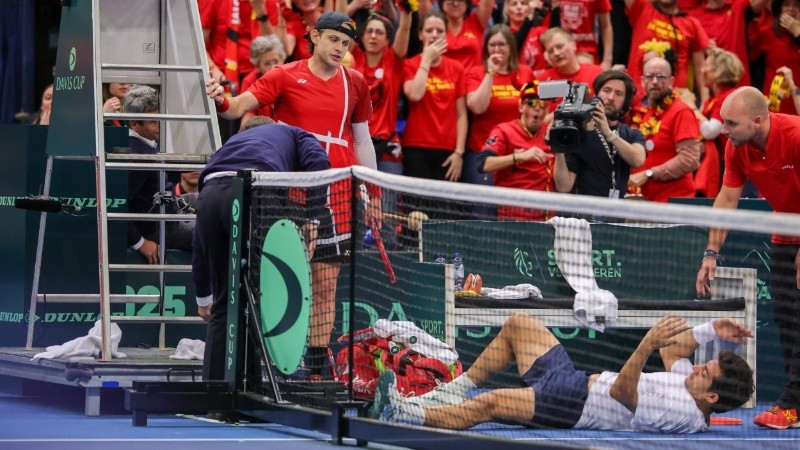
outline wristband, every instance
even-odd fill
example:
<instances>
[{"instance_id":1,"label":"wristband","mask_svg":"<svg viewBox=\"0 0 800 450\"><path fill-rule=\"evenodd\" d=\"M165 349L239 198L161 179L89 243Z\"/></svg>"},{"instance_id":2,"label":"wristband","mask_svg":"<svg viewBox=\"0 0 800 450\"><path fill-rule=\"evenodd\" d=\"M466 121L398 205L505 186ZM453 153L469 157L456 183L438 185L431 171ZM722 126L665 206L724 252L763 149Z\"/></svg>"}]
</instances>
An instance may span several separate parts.
<instances>
[{"instance_id":1,"label":"wristband","mask_svg":"<svg viewBox=\"0 0 800 450\"><path fill-rule=\"evenodd\" d=\"M717 264L722 264L723 260L723 259L719 254L719 253L715 251L710 249L706 249L703 255L703 259L711 257L712 258L714 258Z\"/></svg>"},{"instance_id":2,"label":"wristband","mask_svg":"<svg viewBox=\"0 0 800 450\"><path fill-rule=\"evenodd\" d=\"M229 109L230 105L229 99L226 97L224 97L222 104L216 105L216 111L219 113L223 113L227 111Z\"/></svg>"},{"instance_id":3,"label":"wristband","mask_svg":"<svg viewBox=\"0 0 800 450\"><path fill-rule=\"evenodd\" d=\"M693 335L698 344L703 345L713 340L717 337L716 331L714 329L713 325L713 321L709 321L705 323L694 327L693 326L692 331Z\"/></svg>"},{"instance_id":4,"label":"wristband","mask_svg":"<svg viewBox=\"0 0 800 450\"><path fill-rule=\"evenodd\" d=\"M422 69L423 70L427 73L429 73L429 69L425 67L421 66L420 65L418 69Z\"/></svg>"},{"instance_id":5,"label":"wristband","mask_svg":"<svg viewBox=\"0 0 800 450\"><path fill-rule=\"evenodd\" d=\"M800 87L795 87L791 92L792 95L795 96L800 96Z\"/></svg>"},{"instance_id":6,"label":"wristband","mask_svg":"<svg viewBox=\"0 0 800 450\"><path fill-rule=\"evenodd\" d=\"M512 153L512 157L513 165L516 166L517 162L516 155L515 153Z\"/></svg>"},{"instance_id":7,"label":"wristband","mask_svg":"<svg viewBox=\"0 0 800 450\"><path fill-rule=\"evenodd\" d=\"M267 22L269 18L269 16L265 13L266 14L258 15L255 19L259 22Z\"/></svg>"}]
</instances>

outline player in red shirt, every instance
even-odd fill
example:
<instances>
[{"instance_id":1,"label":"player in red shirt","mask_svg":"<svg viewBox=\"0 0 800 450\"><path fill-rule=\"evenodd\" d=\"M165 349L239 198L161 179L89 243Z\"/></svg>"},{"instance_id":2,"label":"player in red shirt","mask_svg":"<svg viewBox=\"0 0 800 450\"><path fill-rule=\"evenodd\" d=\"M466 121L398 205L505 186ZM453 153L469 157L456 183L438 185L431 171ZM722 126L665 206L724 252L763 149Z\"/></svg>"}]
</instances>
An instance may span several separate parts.
<instances>
[{"instance_id":1,"label":"player in red shirt","mask_svg":"<svg viewBox=\"0 0 800 450\"><path fill-rule=\"evenodd\" d=\"M800 171L800 117L769 112L766 101L757 88L743 86L732 93L722 105L721 114L724 119L722 133L729 138L725 151L726 166L722 188L714 203L715 208L735 209L738 205L745 181L749 178L776 212L800 214ZM756 425L777 429L800 427L798 412L800 404L800 293L800 238L773 235L770 262L770 292L772 296L774 320L778 326L787 382L781 395L770 409L756 416L753 421ZM709 234L708 243L697 278L696 287L698 295L703 296L709 294L709 283L714 277L719 255L727 235L727 230L713 227Z\"/></svg>"},{"instance_id":2,"label":"player in red shirt","mask_svg":"<svg viewBox=\"0 0 800 450\"><path fill-rule=\"evenodd\" d=\"M311 58L276 67L260 78L248 91L229 99L225 97L222 89L214 79L207 81L207 93L215 102L219 114L226 118L239 118L247 111L266 104L274 104L274 120L302 128L318 138L328 154L333 169L357 164L376 169L375 152L369 133L368 120L371 115L371 106L368 88L363 76L355 70L346 68L340 64L356 34L355 23L341 12L330 12L322 15L308 35L313 45ZM349 198L349 183L335 183L330 189L329 206L332 210L332 222L320 224L316 248L312 262L312 272L314 299L307 362L312 371L320 372L325 360L335 317L335 300L336 284L341 262L350 238L349 202L343 200ZM379 219L381 209L379 196L373 195L369 213Z\"/></svg>"},{"instance_id":3,"label":"player in red shirt","mask_svg":"<svg viewBox=\"0 0 800 450\"><path fill-rule=\"evenodd\" d=\"M680 99L677 93L672 91L674 80L669 62L659 57L655 57L645 63L642 84L647 96L644 107L635 108L632 120L632 126L640 130L645 138L645 148L648 154L644 164L631 171L628 184L629 189L644 196L646 200L666 202L670 197L694 197L695 193L692 174L698 168L701 150L700 133L697 120L691 108Z\"/></svg>"},{"instance_id":4,"label":"player in red shirt","mask_svg":"<svg viewBox=\"0 0 800 450\"><path fill-rule=\"evenodd\" d=\"M439 0L439 10L446 16L447 40L447 52L445 56L460 63L465 70L481 63L481 46L485 30L491 17L494 0L479 0L474 11L470 11L472 7L472 0ZM420 0L420 17L433 10L431 0Z\"/></svg>"},{"instance_id":5,"label":"player in red shirt","mask_svg":"<svg viewBox=\"0 0 800 450\"><path fill-rule=\"evenodd\" d=\"M498 186L551 192L553 185L553 155L545 141L546 127L544 119L548 112L549 101L539 99L537 88L538 82L531 82L524 85L520 90L518 110L518 118L498 124L490 133L485 143L478 162L480 170L486 172L494 172L494 184ZM498 218L509 220L546 220L545 212L511 207L499 207Z\"/></svg>"},{"instance_id":6,"label":"player in red shirt","mask_svg":"<svg viewBox=\"0 0 800 450\"><path fill-rule=\"evenodd\" d=\"M633 30L631 41L631 49L627 69L634 81L642 76L643 50L638 47L646 41L653 39L668 42L677 56L677 66L674 71L675 87L699 90L703 101L708 97L699 69L703 63L705 50L709 47L710 43L707 35L701 24L693 17L678 9L676 0L636 0L625 0L627 14ZM689 81L690 65L694 65L694 86Z\"/></svg>"},{"instance_id":7,"label":"player in red shirt","mask_svg":"<svg viewBox=\"0 0 800 450\"><path fill-rule=\"evenodd\" d=\"M577 47L579 58L587 57L586 62L598 64L605 70L611 69L613 54L613 32L610 15L612 8L610 0L560 0L560 26L568 30L573 34ZM595 36L595 20L597 20L604 49L602 58L600 58L597 40Z\"/></svg>"},{"instance_id":8,"label":"player in red shirt","mask_svg":"<svg viewBox=\"0 0 800 450\"><path fill-rule=\"evenodd\" d=\"M481 173L478 169L476 159L491 131L496 125L519 117L519 87L533 79L532 71L528 66L520 65L517 56L515 38L509 27L501 24L492 26L484 41L483 52L483 64L469 69L466 76L466 104L472 115L465 157L462 181L475 184L493 185L491 174Z\"/></svg>"}]
</instances>

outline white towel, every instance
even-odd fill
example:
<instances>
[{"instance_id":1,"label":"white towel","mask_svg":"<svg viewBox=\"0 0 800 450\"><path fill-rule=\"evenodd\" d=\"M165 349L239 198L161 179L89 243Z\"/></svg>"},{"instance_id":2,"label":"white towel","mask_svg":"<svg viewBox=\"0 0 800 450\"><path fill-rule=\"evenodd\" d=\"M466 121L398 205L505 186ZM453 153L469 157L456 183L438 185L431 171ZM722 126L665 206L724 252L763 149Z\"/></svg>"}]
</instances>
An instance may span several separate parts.
<instances>
[{"instance_id":1,"label":"white towel","mask_svg":"<svg viewBox=\"0 0 800 450\"><path fill-rule=\"evenodd\" d=\"M494 299L542 299L541 290L536 286L529 284L520 284L513 286L506 286L500 289L495 288L483 287L481 291L481 294Z\"/></svg>"},{"instance_id":2,"label":"white towel","mask_svg":"<svg viewBox=\"0 0 800 450\"><path fill-rule=\"evenodd\" d=\"M38 353L31 359L35 360L40 358L51 359L63 357L86 356L90 356L96 358L100 356L102 347L101 322L99 319L90 330L87 336L77 338L60 345L48 346L45 352ZM118 351L118 347L121 340L122 333L118 324L112 322L110 325L111 352L113 358L125 358L127 355Z\"/></svg>"},{"instance_id":3,"label":"white towel","mask_svg":"<svg viewBox=\"0 0 800 450\"><path fill-rule=\"evenodd\" d=\"M168 356L172 359L187 360L203 360L205 345L204 341L195 339L182 338L176 347L175 354Z\"/></svg>"},{"instance_id":4,"label":"white towel","mask_svg":"<svg viewBox=\"0 0 800 450\"><path fill-rule=\"evenodd\" d=\"M448 346L443 342L435 338L412 322L408 321L391 321L384 319L378 319L373 326L373 330L375 334L384 338L390 338L395 342L403 345L425 356L438 359L446 364L454 364L458 359L458 354L456 350ZM412 343L412 337L416 337L416 341Z\"/></svg>"},{"instance_id":5,"label":"white towel","mask_svg":"<svg viewBox=\"0 0 800 450\"><path fill-rule=\"evenodd\" d=\"M555 217L547 221L554 226L555 230L554 248L556 261L563 276L576 293L573 307L576 319L582 324L597 330L603 332L606 323L616 320L618 316L618 301L613 293L599 288L595 279L592 258L592 238L589 223L583 219Z\"/></svg>"}]
</instances>

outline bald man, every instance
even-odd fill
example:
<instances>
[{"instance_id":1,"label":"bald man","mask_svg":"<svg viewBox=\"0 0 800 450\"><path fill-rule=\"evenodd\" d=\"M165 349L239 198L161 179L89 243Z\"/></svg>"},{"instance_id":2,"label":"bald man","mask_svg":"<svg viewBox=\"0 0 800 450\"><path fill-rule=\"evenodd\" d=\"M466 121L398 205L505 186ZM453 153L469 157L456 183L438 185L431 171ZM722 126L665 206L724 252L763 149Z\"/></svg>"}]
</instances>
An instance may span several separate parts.
<instances>
[{"instance_id":1,"label":"bald man","mask_svg":"<svg viewBox=\"0 0 800 450\"><path fill-rule=\"evenodd\" d=\"M753 87L741 87L728 96L721 107L723 126L721 132L729 138L725 152L725 169L722 188L714 203L714 208L737 208L745 180L749 177L776 212L800 213L800 117L769 112L767 103L762 93ZM787 383L783 392L772 407L754 418L755 425L777 429L800 428L797 413L800 400L800 313L800 237L773 235L770 274L770 291L773 300L774 318L779 328L780 343L785 364ZM698 295L708 295L709 283L713 279L720 252L727 235L727 229L711 229L696 283Z\"/></svg>"}]
</instances>

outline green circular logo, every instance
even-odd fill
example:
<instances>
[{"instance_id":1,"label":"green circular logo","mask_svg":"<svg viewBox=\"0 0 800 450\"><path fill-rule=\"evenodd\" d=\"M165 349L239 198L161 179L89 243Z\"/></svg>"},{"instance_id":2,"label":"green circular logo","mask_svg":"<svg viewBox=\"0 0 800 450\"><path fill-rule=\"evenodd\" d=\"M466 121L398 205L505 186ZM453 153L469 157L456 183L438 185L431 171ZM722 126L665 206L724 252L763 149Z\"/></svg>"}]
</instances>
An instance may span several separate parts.
<instances>
[{"instance_id":1,"label":"green circular logo","mask_svg":"<svg viewBox=\"0 0 800 450\"><path fill-rule=\"evenodd\" d=\"M76 51L75 47L72 47L69 54L69 60L68 62L69 70L72 71L74 70L76 63L76 59L77 59L76 55Z\"/></svg>"},{"instance_id":2,"label":"green circular logo","mask_svg":"<svg viewBox=\"0 0 800 450\"><path fill-rule=\"evenodd\" d=\"M235 198L232 204L232 220L234 221L238 221L240 213L240 209L239 200Z\"/></svg>"}]
</instances>

